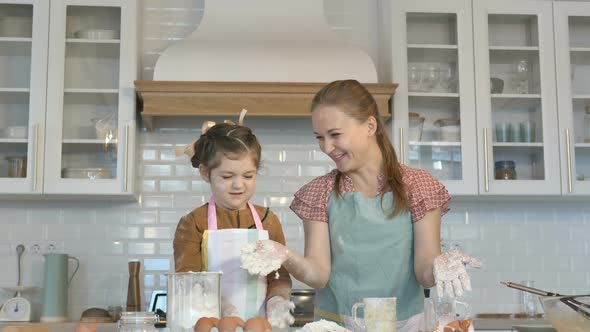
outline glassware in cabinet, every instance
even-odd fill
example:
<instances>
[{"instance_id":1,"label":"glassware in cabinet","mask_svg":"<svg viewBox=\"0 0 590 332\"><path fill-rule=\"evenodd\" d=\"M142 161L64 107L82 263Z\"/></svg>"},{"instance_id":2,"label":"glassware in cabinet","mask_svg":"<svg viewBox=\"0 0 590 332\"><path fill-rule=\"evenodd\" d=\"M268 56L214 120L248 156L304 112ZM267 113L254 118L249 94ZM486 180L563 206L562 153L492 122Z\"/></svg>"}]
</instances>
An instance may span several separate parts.
<instances>
[{"instance_id":1,"label":"glassware in cabinet","mask_svg":"<svg viewBox=\"0 0 590 332\"><path fill-rule=\"evenodd\" d=\"M460 84L472 80L473 76L472 40L471 29L471 2L458 0L435 4L428 1L400 1L395 4L392 13L394 40L402 40L406 43L393 45L394 81L400 84L394 97L394 126L393 139L400 158L409 166L426 170L444 183L452 194L477 194L476 162L472 156L476 156L475 145L464 144L471 137L475 137L475 121L473 84Z\"/></svg>"},{"instance_id":2,"label":"glassware in cabinet","mask_svg":"<svg viewBox=\"0 0 590 332\"><path fill-rule=\"evenodd\" d=\"M559 190L559 160L554 157L558 152L558 146L553 138L557 136L555 125L557 117L554 95L555 83L553 55L552 18L551 4L546 4L529 1L518 3L507 1L493 2L474 2L474 27L477 97L479 143L482 147L480 158L481 169L480 173L481 181L480 194L557 194ZM510 176L495 177L495 165L514 165L514 170Z\"/></svg>"}]
</instances>

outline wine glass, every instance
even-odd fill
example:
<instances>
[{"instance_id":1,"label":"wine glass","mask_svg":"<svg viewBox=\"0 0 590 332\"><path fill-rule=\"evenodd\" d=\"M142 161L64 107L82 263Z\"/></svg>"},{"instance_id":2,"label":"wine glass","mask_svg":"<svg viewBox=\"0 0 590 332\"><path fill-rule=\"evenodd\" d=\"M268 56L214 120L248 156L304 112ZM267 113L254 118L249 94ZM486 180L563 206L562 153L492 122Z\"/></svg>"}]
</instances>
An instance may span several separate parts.
<instances>
[{"instance_id":1,"label":"wine glass","mask_svg":"<svg viewBox=\"0 0 590 332\"><path fill-rule=\"evenodd\" d=\"M440 80L441 75L440 74L440 69L436 66L429 66L426 70L425 77L424 77L426 89L426 91L433 91L436 87Z\"/></svg>"}]
</instances>

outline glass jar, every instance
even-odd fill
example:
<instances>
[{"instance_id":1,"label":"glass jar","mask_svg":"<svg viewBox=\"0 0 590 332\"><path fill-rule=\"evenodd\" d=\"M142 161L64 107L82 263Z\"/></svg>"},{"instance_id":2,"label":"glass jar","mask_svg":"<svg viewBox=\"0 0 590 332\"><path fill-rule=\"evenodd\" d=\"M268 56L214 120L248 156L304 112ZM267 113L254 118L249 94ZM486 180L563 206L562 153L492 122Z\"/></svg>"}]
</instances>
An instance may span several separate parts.
<instances>
[{"instance_id":1,"label":"glass jar","mask_svg":"<svg viewBox=\"0 0 590 332\"><path fill-rule=\"evenodd\" d=\"M155 313L151 312L122 312L120 319L118 323L118 332L156 332L160 331L154 326L158 321L158 317Z\"/></svg>"},{"instance_id":2,"label":"glass jar","mask_svg":"<svg viewBox=\"0 0 590 332\"><path fill-rule=\"evenodd\" d=\"M514 180L518 177L517 176L515 168L515 162L511 160L507 160L503 161L499 161L495 162L495 179L500 180Z\"/></svg>"}]
</instances>

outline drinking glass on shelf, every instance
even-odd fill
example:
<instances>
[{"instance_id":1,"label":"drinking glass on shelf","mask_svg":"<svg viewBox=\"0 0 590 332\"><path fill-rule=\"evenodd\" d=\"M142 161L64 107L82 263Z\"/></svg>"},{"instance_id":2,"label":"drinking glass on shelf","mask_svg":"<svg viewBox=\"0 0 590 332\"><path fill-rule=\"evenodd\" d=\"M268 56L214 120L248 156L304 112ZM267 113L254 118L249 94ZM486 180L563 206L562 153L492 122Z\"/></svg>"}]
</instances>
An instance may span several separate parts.
<instances>
[{"instance_id":1,"label":"drinking glass on shelf","mask_svg":"<svg viewBox=\"0 0 590 332\"><path fill-rule=\"evenodd\" d=\"M458 82L455 71L450 67L443 70L441 70L441 86L445 92L454 93L458 92L457 91L458 86Z\"/></svg>"},{"instance_id":2,"label":"drinking glass on shelf","mask_svg":"<svg viewBox=\"0 0 590 332\"><path fill-rule=\"evenodd\" d=\"M424 78L426 91L433 91L436 87L440 80L441 75L440 74L440 69L436 66L429 66L426 70Z\"/></svg>"},{"instance_id":3,"label":"drinking glass on shelf","mask_svg":"<svg viewBox=\"0 0 590 332\"><path fill-rule=\"evenodd\" d=\"M528 87L528 82L530 70L530 66L527 60L523 59L516 62L514 66L514 74L513 78L515 83L516 93L521 94L529 94Z\"/></svg>"},{"instance_id":4,"label":"drinking glass on shelf","mask_svg":"<svg viewBox=\"0 0 590 332\"><path fill-rule=\"evenodd\" d=\"M408 90L411 92L421 91L422 72L420 68L414 65L409 67L408 74Z\"/></svg>"}]
</instances>

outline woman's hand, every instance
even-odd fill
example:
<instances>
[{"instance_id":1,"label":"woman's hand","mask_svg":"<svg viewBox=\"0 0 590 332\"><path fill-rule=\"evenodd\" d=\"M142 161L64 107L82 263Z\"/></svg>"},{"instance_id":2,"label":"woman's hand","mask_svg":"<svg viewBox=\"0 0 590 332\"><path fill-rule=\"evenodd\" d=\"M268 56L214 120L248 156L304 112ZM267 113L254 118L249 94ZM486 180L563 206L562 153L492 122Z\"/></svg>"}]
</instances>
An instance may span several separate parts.
<instances>
[{"instance_id":1,"label":"woman's hand","mask_svg":"<svg viewBox=\"0 0 590 332\"><path fill-rule=\"evenodd\" d=\"M471 283L470 278L466 270L467 265L478 268L482 265L479 260L461 251L453 250L444 253L434 259L434 275L437 288L437 292L439 296L443 296L443 294L452 298L457 298L463 295L464 290L471 291Z\"/></svg>"},{"instance_id":2,"label":"woman's hand","mask_svg":"<svg viewBox=\"0 0 590 332\"><path fill-rule=\"evenodd\" d=\"M294 303L279 296L274 296L267 301L266 308L267 318L272 326L276 327L283 328L287 327L294 323L294 318L291 312L295 307Z\"/></svg>"}]
</instances>

